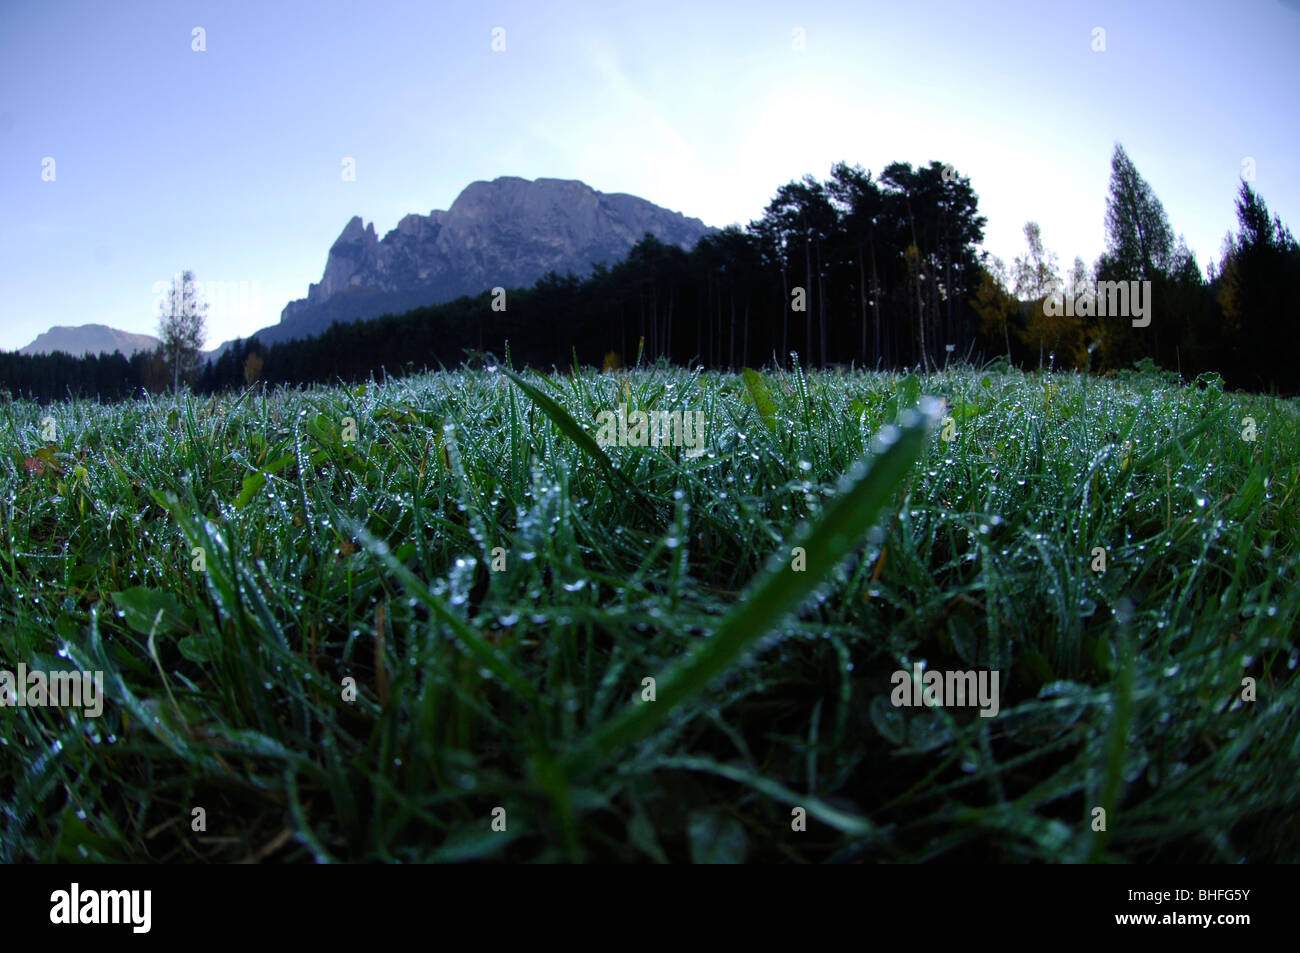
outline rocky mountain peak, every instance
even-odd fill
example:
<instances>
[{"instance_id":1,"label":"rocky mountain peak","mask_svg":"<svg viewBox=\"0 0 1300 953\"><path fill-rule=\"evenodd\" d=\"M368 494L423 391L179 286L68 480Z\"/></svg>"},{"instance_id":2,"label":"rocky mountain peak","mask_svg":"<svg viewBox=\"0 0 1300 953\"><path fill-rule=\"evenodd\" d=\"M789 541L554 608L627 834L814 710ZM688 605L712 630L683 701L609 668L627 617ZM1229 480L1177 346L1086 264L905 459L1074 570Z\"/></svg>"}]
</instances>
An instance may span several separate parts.
<instances>
[{"instance_id":1,"label":"rocky mountain peak","mask_svg":"<svg viewBox=\"0 0 1300 953\"><path fill-rule=\"evenodd\" d=\"M648 232L665 242L689 249L709 230L703 223L631 195L602 193L577 180L506 176L468 184L447 210L407 214L381 240L359 215L350 219L330 249L321 281L310 285L306 297L287 304L279 324L257 334L266 343L319 333L335 321L364 319L477 294L496 286L513 287L529 286L551 270L586 276L595 264L611 264L622 258Z\"/></svg>"}]
</instances>

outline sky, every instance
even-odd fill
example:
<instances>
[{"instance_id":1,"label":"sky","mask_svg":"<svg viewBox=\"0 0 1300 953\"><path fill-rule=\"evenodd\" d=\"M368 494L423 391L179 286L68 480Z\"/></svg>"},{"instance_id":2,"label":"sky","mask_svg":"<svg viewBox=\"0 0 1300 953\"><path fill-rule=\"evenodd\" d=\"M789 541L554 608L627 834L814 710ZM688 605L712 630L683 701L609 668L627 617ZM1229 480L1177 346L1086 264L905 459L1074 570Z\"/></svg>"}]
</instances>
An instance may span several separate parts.
<instances>
[{"instance_id":1,"label":"sky","mask_svg":"<svg viewBox=\"0 0 1300 953\"><path fill-rule=\"evenodd\" d=\"M1065 272L1077 254L1091 264L1104 249L1104 215L1112 149L1120 141L1203 266L1218 259L1243 174L1294 232L1300 232L1300 0L1212 2L842 2L440 2L436 0L84 2L0 0L0 349L19 349L51 326L95 323L150 334L160 285L186 268L209 290L208 347L277 322L282 307L320 279L329 248L351 216L360 215L382 236L406 214L447 208L467 183L506 175L579 179L601 191L630 193L719 227L757 219L780 185L810 173L823 180L840 160L878 172L891 161L949 163L972 183L987 223L984 248L1008 262L1024 251L1023 224L1034 219Z\"/></svg>"}]
</instances>

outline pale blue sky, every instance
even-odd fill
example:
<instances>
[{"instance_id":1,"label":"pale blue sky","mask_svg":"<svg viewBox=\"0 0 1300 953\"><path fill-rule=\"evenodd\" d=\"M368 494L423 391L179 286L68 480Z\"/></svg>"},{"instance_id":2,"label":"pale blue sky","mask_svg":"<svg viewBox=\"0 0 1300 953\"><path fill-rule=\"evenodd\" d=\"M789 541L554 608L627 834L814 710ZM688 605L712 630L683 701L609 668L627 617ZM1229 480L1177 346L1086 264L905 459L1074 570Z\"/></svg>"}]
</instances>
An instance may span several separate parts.
<instances>
[{"instance_id":1,"label":"pale blue sky","mask_svg":"<svg viewBox=\"0 0 1300 953\"><path fill-rule=\"evenodd\" d=\"M1203 264L1218 257L1245 157L1255 159L1255 185L1293 230L1300 230L1299 0L1235 0L1231 2L744 2L437 3L359 0L69 3L2 0L0 24L0 349L19 348L49 326L100 323L150 333L155 284L188 267L203 281L257 282L260 313L212 315L207 346L275 322L282 307L320 277L329 246L351 216L359 214L383 235L405 214L447 207L466 183L503 176L578 178L600 190L632 193L717 226L756 218L780 184L843 159L879 171L888 161L946 161L971 178L988 223L986 247L1008 261L1022 249L1022 224L1034 218L1065 266L1077 253L1091 263L1104 247L1103 215L1112 144L1121 141ZM342 181L342 158L356 159L356 182ZM193 27L206 30L206 52L191 50ZM491 51L493 27L505 28L506 51ZM55 182L42 181L43 158L55 158ZM1105 52L1092 51L1094 27L1105 28ZM806 50L794 50L794 29L804 30Z\"/></svg>"}]
</instances>

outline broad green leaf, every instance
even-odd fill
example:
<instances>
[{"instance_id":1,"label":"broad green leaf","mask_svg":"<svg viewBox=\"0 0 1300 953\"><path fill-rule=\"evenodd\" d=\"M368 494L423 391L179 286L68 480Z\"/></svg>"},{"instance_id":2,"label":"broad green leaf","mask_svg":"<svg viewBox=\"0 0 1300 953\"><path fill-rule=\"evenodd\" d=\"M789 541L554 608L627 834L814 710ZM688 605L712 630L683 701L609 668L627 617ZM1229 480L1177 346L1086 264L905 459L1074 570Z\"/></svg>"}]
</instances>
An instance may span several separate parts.
<instances>
[{"instance_id":1,"label":"broad green leaf","mask_svg":"<svg viewBox=\"0 0 1300 953\"><path fill-rule=\"evenodd\" d=\"M777 429L776 420L776 407L760 375L752 369L745 368L742 373L742 378L750 398L768 430L775 434Z\"/></svg>"},{"instance_id":2,"label":"broad green leaf","mask_svg":"<svg viewBox=\"0 0 1300 953\"><path fill-rule=\"evenodd\" d=\"M920 395L920 379L914 374L909 374L900 384L894 395L889 398L886 405L886 424L896 424L904 412L916 405Z\"/></svg>"},{"instance_id":3,"label":"broad green leaf","mask_svg":"<svg viewBox=\"0 0 1300 953\"><path fill-rule=\"evenodd\" d=\"M139 634L148 635L152 632L165 634L186 626L186 610L176 598L170 594L148 589L144 587L134 587L127 590L111 594L111 598L124 623Z\"/></svg>"},{"instance_id":4,"label":"broad green leaf","mask_svg":"<svg viewBox=\"0 0 1300 953\"><path fill-rule=\"evenodd\" d=\"M257 472L245 477L242 483L241 491L234 502L237 509L242 508L248 504L256 493L265 485L268 477L282 469L295 459L294 454L289 453L267 465Z\"/></svg>"},{"instance_id":5,"label":"broad green leaf","mask_svg":"<svg viewBox=\"0 0 1300 953\"><path fill-rule=\"evenodd\" d=\"M181 638L178 643L178 649L185 658L191 661L202 663L213 661L216 656L214 640L207 636L194 634Z\"/></svg>"},{"instance_id":6,"label":"broad green leaf","mask_svg":"<svg viewBox=\"0 0 1300 953\"><path fill-rule=\"evenodd\" d=\"M265 485L267 478L266 472L258 471L244 478L242 482L241 491L236 498L234 504L237 509L241 509L247 505L258 491Z\"/></svg>"}]
</instances>

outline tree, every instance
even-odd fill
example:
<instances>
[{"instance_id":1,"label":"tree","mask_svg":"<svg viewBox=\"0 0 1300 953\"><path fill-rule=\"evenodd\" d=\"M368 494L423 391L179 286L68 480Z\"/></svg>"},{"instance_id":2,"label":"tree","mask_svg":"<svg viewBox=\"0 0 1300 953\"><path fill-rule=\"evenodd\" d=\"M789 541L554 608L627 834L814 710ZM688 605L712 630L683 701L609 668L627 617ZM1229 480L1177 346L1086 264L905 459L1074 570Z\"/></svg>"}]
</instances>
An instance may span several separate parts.
<instances>
[{"instance_id":1,"label":"tree","mask_svg":"<svg viewBox=\"0 0 1300 953\"><path fill-rule=\"evenodd\" d=\"M1149 331L1134 331L1128 316L1109 314L1097 317L1095 332L1100 335L1103 364L1111 369L1127 367L1137 358L1145 356L1159 358L1162 332L1167 343L1177 338L1176 324L1181 318L1168 310L1170 276L1180 268L1179 253L1175 245L1174 234L1162 204L1137 170L1121 145L1117 143L1112 158L1112 170L1105 214L1106 250L1096 264L1096 277L1099 282L1132 281L1151 281L1151 310Z\"/></svg>"},{"instance_id":2,"label":"tree","mask_svg":"<svg viewBox=\"0 0 1300 953\"><path fill-rule=\"evenodd\" d=\"M1015 257L1013 268L1016 295L1021 299L1037 302L1056 292L1061 284L1056 253L1046 251L1042 240L1040 226L1031 220L1024 225L1024 232L1028 246L1028 255Z\"/></svg>"},{"instance_id":3,"label":"tree","mask_svg":"<svg viewBox=\"0 0 1300 953\"><path fill-rule=\"evenodd\" d=\"M1167 274L1173 264L1174 242L1173 232L1163 206L1149 185L1138 172L1121 145L1117 143L1112 158L1112 172L1105 219L1107 255L1126 279L1153 279L1159 274Z\"/></svg>"},{"instance_id":4,"label":"tree","mask_svg":"<svg viewBox=\"0 0 1300 953\"><path fill-rule=\"evenodd\" d=\"M861 318L860 356L865 359L868 355L866 305L869 298L873 309L874 329L874 352L879 356L880 346L880 288L877 269L876 248L876 224L883 205L882 195L870 172L841 162L832 167L832 178L827 187L828 193L836 204L851 247L856 250L857 280L857 301ZM871 268L870 285L866 273L866 262L869 258Z\"/></svg>"},{"instance_id":5,"label":"tree","mask_svg":"<svg viewBox=\"0 0 1300 953\"><path fill-rule=\"evenodd\" d=\"M1014 295L1008 290L1010 283L1004 263L995 256L990 256L981 274L981 279L970 305L980 317L980 329L986 340L994 341L1000 332L1005 347L1008 364L1012 362L1009 325L1019 312L1019 303Z\"/></svg>"},{"instance_id":6,"label":"tree","mask_svg":"<svg viewBox=\"0 0 1300 953\"><path fill-rule=\"evenodd\" d=\"M256 352L251 352L247 356L244 362L243 369L243 375L246 385L251 386L257 383L261 378L264 362L262 356Z\"/></svg>"},{"instance_id":7,"label":"tree","mask_svg":"<svg viewBox=\"0 0 1300 953\"><path fill-rule=\"evenodd\" d=\"M174 279L162 307L162 312L159 316L159 335L163 357L171 374L173 392L178 391L182 379L190 379L198 371L202 346L206 338L205 319L208 305L201 298L192 271L186 270Z\"/></svg>"},{"instance_id":8,"label":"tree","mask_svg":"<svg viewBox=\"0 0 1300 953\"><path fill-rule=\"evenodd\" d=\"M822 363L827 361L827 336L825 303L822 292L822 250L824 244L838 229L838 216L824 186L811 175L805 175L801 181L793 181L780 187L765 211L765 216L773 220L778 231L788 236L797 236L801 239L804 253L805 330L806 360L816 360L812 321L812 304L816 304L819 317L818 323Z\"/></svg>"},{"instance_id":9,"label":"tree","mask_svg":"<svg viewBox=\"0 0 1300 953\"><path fill-rule=\"evenodd\" d=\"M1278 216L1272 216L1262 198L1243 180L1235 206L1241 231L1225 243L1225 251L1219 274L1218 300L1224 316L1224 343L1230 354L1230 379L1235 377L1238 384L1270 386L1283 390L1295 390L1300 383L1294 364L1296 348L1300 346L1300 306L1294 290L1300 277L1300 247Z\"/></svg>"},{"instance_id":10,"label":"tree","mask_svg":"<svg viewBox=\"0 0 1300 953\"><path fill-rule=\"evenodd\" d=\"M1073 349L1074 342L1069 340L1071 332L1063 318L1046 314L1047 298L1060 292L1062 284L1059 273L1057 256L1044 248L1039 224L1030 220L1023 228L1029 250L1026 255L1015 257L1013 268L1015 293L1027 309L1026 329L1020 334L1025 343L1038 342L1040 367L1045 348L1053 352L1056 347L1065 345Z\"/></svg>"}]
</instances>

